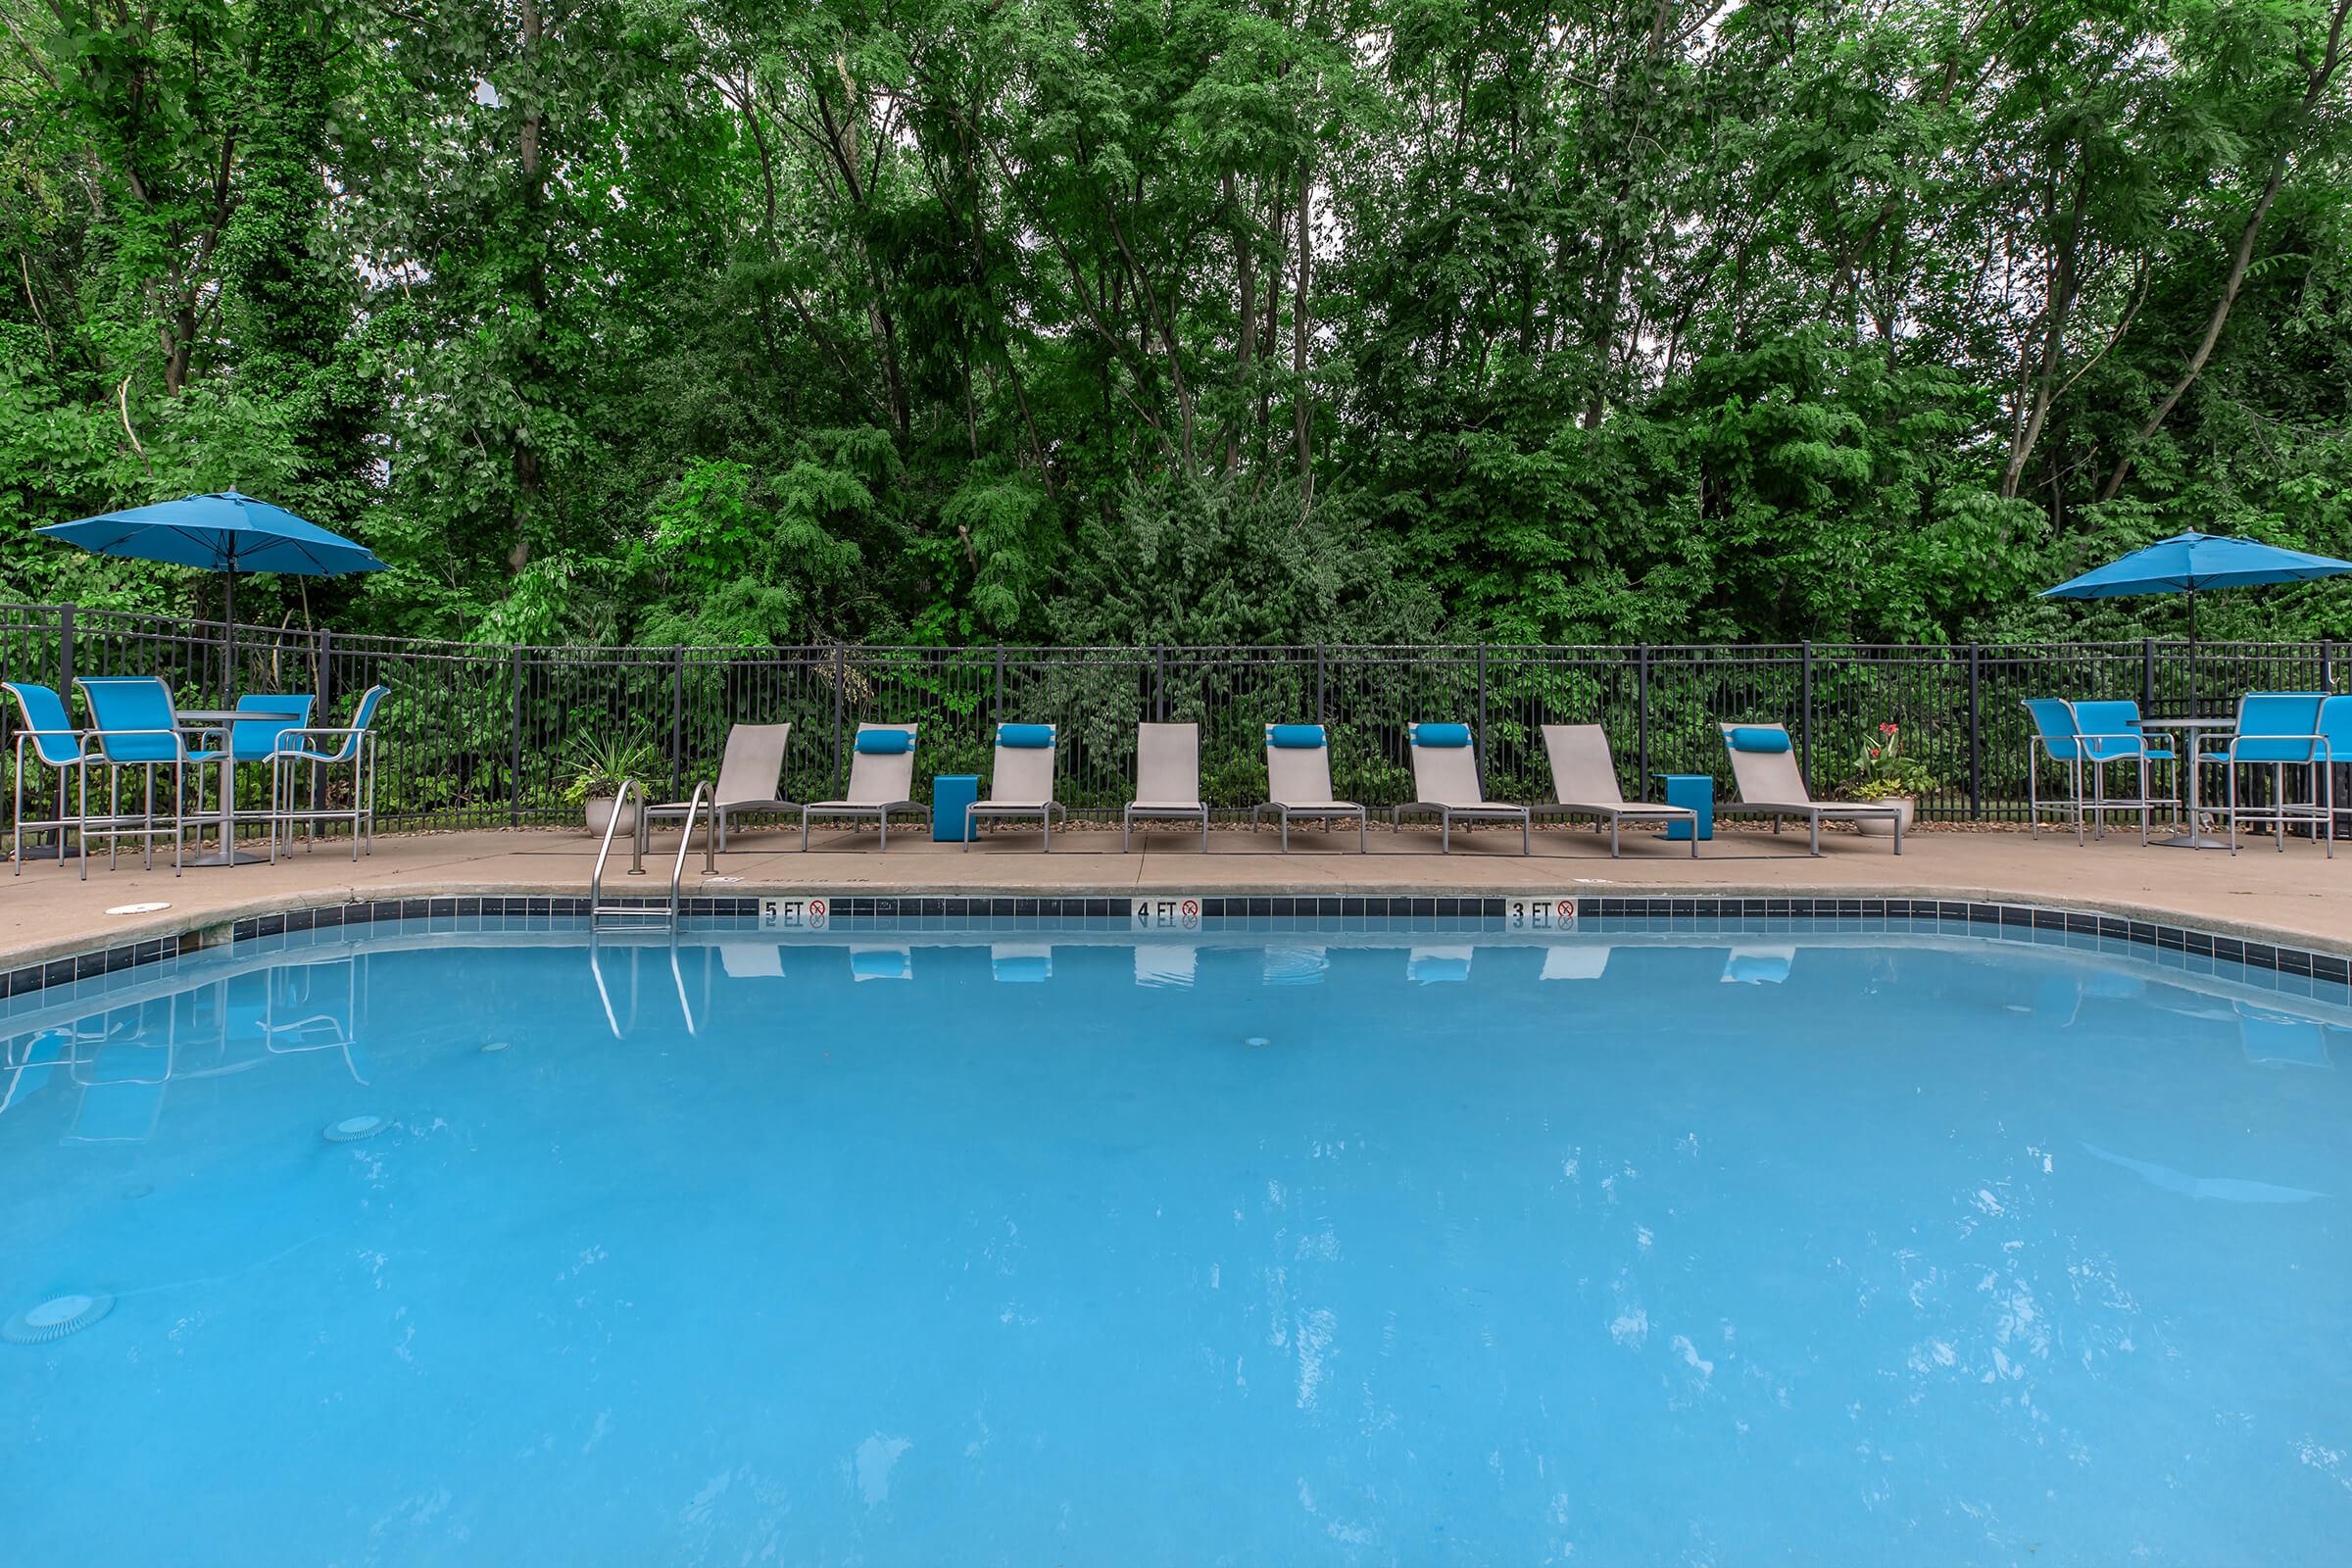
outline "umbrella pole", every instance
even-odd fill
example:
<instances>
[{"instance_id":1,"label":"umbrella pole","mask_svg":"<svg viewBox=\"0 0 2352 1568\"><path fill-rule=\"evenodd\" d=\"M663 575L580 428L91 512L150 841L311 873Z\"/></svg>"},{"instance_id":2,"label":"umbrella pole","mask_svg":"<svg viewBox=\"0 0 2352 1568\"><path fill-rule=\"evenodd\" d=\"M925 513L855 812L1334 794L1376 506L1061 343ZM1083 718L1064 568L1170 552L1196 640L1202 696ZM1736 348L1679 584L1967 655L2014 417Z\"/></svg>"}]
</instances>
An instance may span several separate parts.
<instances>
[{"instance_id":1,"label":"umbrella pole","mask_svg":"<svg viewBox=\"0 0 2352 1568\"><path fill-rule=\"evenodd\" d=\"M2198 708L2197 653L2197 595L2195 587L2187 589L2189 632L2188 643L2188 704L2191 713ZM2191 740L2193 748L2194 737L2192 732Z\"/></svg>"},{"instance_id":2,"label":"umbrella pole","mask_svg":"<svg viewBox=\"0 0 2352 1568\"><path fill-rule=\"evenodd\" d=\"M228 708L237 707L237 558L231 554L228 560L228 603L221 606L221 697Z\"/></svg>"}]
</instances>

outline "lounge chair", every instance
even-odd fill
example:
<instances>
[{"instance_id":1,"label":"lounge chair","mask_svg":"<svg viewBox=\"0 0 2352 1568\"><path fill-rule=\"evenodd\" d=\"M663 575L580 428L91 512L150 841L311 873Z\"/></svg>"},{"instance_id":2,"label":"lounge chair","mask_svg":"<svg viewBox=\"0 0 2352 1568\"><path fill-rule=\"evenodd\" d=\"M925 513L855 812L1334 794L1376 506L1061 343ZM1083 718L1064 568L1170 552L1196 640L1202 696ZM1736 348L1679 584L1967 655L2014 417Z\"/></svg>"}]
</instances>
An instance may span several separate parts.
<instances>
[{"instance_id":1,"label":"lounge chair","mask_svg":"<svg viewBox=\"0 0 2352 1568\"><path fill-rule=\"evenodd\" d=\"M729 730L711 799L717 852L726 851L728 823L732 815L750 813L786 814L800 810L800 807L778 795L791 727L789 722L778 724L735 724ZM659 819L684 818L692 806L690 801L655 805L644 808L639 821L646 826Z\"/></svg>"},{"instance_id":2,"label":"lounge chair","mask_svg":"<svg viewBox=\"0 0 2352 1568\"><path fill-rule=\"evenodd\" d=\"M990 951L992 978L999 983L1043 983L1050 980L1052 972L1052 947L1047 944L992 944Z\"/></svg>"},{"instance_id":3,"label":"lounge chair","mask_svg":"<svg viewBox=\"0 0 2352 1568\"><path fill-rule=\"evenodd\" d=\"M843 798L801 806L802 851L807 852L811 817L875 818L880 826L880 849L886 852L889 820L892 814L925 814L925 808L910 799L917 726L860 724L856 736L848 785Z\"/></svg>"},{"instance_id":4,"label":"lounge chair","mask_svg":"<svg viewBox=\"0 0 2352 1568\"><path fill-rule=\"evenodd\" d=\"M1469 981L1476 949L1468 945L1415 946L1408 951L1407 979L1409 983L1422 986L1444 983L1459 983Z\"/></svg>"},{"instance_id":5,"label":"lounge chair","mask_svg":"<svg viewBox=\"0 0 2352 1568\"><path fill-rule=\"evenodd\" d=\"M1902 854L1902 821L1899 808L1862 803L1819 803L1810 799L1786 729L1779 725L1744 725L1725 723L1720 726L1732 764L1738 800L1715 808L1718 815L1770 816L1776 835L1784 818L1798 817L1808 821L1810 854L1820 856L1820 826L1824 819L1836 821L1889 820L1893 826L1893 854Z\"/></svg>"},{"instance_id":6,"label":"lounge chair","mask_svg":"<svg viewBox=\"0 0 2352 1568\"><path fill-rule=\"evenodd\" d=\"M1690 854L1694 859L1699 852L1696 813L1689 808L1624 800L1605 730L1599 724L1543 725L1542 732L1554 786L1555 804L1535 807L1534 816L1592 816L1609 832L1611 858L1621 856L1620 830L1623 819L1688 822L1690 826Z\"/></svg>"},{"instance_id":7,"label":"lounge chair","mask_svg":"<svg viewBox=\"0 0 2352 1568\"><path fill-rule=\"evenodd\" d=\"M1731 949L1721 978L1723 983L1755 985L1787 983L1798 949L1794 945L1783 944L1761 945L1736 946Z\"/></svg>"},{"instance_id":8,"label":"lounge chair","mask_svg":"<svg viewBox=\"0 0 2352 1568\"><path fill-rule=\"evenodd\" d=\"M1545 947L1544 962L1539 977L1540 981L1579 981L1597 980L1604 977L1607 965L1614 949L1606 944L1583 943L1557 943Z\"/></svg>"},{"instance_id":9,"label":"lounge chair","mask_svg":"<svg viewBox=\"0 0 2352 1568\"><path fill-rule=\"evenodd\" d=\"M1288 827L1293 816L1323 820L1327 832L1332 821L1353 817L1359 825L1359 855L1366 852L1365 809L1358 804L1334 800L1330 773L1328 740L1324 726L1317 724L1272 724L1265 726L1269 801L1251 809L1253 832L1268 809L1279 814L1282 853L1288 854Z\"/></svg>"},{"instance_id":10,"label":"lounge chair","mask_svg":"<svg viewBox=\"0 0 2352 1568\"><path fill-rule=\"evenodd\" d=\"M1133 949L1133 973L1136 986L1164 989L1193 987L1197 979L1200 948L1199 944L1138 940Z\"/></svg>"},{"instance_id":11,"label":"lounge chair","mask_svg":"<svg viewBox=\"0 0 2352 1568\"><path fill-rule=\"evenodd\" d=\"M1054 724L998 724L988 800L966 806L962 848L968 853L980 818L1038 816L1041 828L1041 850L1049 853L1052 819L1065 811L1054 799L1057 731Z\"/></svg>"},{"instance_id":12,"label":"lounge chair","mask_svg":"<svg viewBox=\"0 0 2352 1568\"><path fill-rule=\"evenodd\" d=\"M904 944L851 944L849 948L852 980L856 982L911 980L911 948Z\"/></svg>"},{"instance_id":13,"label":"lounge chair","mask_svg":"<svg viewBox=\"0 0 2352 1568\"><path fill-rule=\"evenodd\" d=\"M1262 950L1261 966L1261 983L1267 986L1298 986L1320 985L1325 983L1330 967L1327 946L1322 945L1301 946L1269 946Z\"/></svg>"},{"instance_id":14,"label":"lounge chair","mask_svg":"<svg viewBox=\"0 0 2352 1568\"><path fill-rule=\"evenodd\" d=\"M1528 807L1485 801L1469 725L1456 723L1414 723L1407 734L1417 801L1392 808L1393 826L1400 826L1403 814L1436 814L1440 820L1442 853L1450 853L1450 828L1453 820L1514 822L1522 828L1522 856L1532 853L1531 818Z\"/></svg>"},{"instance_id":15,"label":"lounge chair","mask_svg":"<svg viewBox=\"0 0 2352 1568\"><path fill-rule=\"evenodd\" d=\"M1200 789L1199 725L1192 723L1144 723L1139 725L1136 799L1125 808L1122 823L1122 854L1128 850L1134 825L1139 820L1197 820L1200 826L1202 854L1208 851L1208 812Z\"/></svg>"},{"instance_id":16,"label":"lounge chair","mask_svg":"<svg viewBox=\"0 0 2352 1568\"><path fill-rule=\"evenodd\" d=\"M735 940L721 939L715 943L720 955L722 971L728 978L785 978L781 945L772 940Z\"/></svg>"}]
</instances>

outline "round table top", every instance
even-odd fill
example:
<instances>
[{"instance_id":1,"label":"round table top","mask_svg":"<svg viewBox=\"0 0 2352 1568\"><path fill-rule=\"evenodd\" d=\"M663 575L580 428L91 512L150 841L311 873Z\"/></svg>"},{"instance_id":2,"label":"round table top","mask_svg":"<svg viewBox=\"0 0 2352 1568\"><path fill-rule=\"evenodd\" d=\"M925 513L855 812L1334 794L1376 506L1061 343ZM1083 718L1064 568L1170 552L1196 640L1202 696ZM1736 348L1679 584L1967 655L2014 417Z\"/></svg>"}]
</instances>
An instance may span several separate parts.
<instances>
[{"instance_id":1,"label":"round table top","mask_svg":"<svg viewBox=\"0 0 2352 1568\"><path fill-rule=\"evenodd\" d=\"M283 710L181 710L176 711L176 717L185 722L213 724L246 721L297 721L306 715L299 712Z\"/></svg>"},{"instance_id":2,"label":"round table top","mask_svg":"<svg viewBox=\"0 0 2352 1568\"><path fill-rule=\"evenodd\" d=\"M2234 724L2234 716L2219 715L2198 716L2164 718L2143 718L2141 727L2159 729L2187 729L2223 727Z\"/></svg>"}]
</instances>

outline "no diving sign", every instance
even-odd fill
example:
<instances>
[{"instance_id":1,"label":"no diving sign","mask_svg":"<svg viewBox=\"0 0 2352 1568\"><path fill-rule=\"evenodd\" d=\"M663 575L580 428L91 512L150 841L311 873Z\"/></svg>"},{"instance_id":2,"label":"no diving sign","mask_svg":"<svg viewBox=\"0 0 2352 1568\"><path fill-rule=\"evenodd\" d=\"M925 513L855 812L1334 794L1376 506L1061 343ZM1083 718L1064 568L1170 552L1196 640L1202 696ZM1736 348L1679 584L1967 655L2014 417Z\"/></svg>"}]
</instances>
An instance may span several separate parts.
<instances>
[{"instance_id":1,"label":"no diving sign","mask_svg":"<svg viewBox=\"0 0 2352 1568\"><path fill-rule=\"evenodd\" d=\"M1132 928L1138 931L1198 931L1200 925L1201 899L1195 895L1174 895L1162 897L1139 897L1132 900Z\"/></svg>"},{"instance_id":2,"label":"no diving sign","mask_svg":"<svg viewBox=\"0 0 2352 1568\"><path fill-rule=\"evenodd\" d=\"M760 900L760 926L762 930L791 930L823 931L829 929L829 901L823 898L797 898L767 897Z\"/></svg>"},{"instance_id":3,"label":"no diving sign","mask_svg":"<svg viewBox=\"0 0 2352 1568\"><path fill-rule=\"evenodd\" d=\"M1577 902L1574 897L1547 896L1544 897L1512 897L1505 900L1505 929L1516 932L1564 932L1576 929Z\"/></svg>"}]
</instances>

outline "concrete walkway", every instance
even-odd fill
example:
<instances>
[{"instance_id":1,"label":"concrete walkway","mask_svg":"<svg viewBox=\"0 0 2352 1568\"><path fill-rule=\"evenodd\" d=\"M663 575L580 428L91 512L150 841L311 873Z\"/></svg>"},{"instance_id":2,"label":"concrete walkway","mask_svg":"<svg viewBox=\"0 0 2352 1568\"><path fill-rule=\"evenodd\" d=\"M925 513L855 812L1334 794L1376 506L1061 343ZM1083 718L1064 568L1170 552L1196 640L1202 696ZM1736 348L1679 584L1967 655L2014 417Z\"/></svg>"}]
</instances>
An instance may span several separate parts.
<instances>
[{"instance_id":1,"label":"concrete walkway","mask_svg":"<svg viewBox=\"0 0 2352 1568\"><path fill-rule=\"evenodd\" d=\"M1884 841L1827 832L1821 859L1805 855L1803 835L1740 827L1703 846L1699 859L1652 834L1629 834L1619 860L1591 830L1539 831L1533 857L1520 857L1516 832L1456 832L1454 855L1440 855L1434 830L1373 831L1370 855L1353 854L1354 836L1294 831L1292 855L1277 855L1273 832L1217 831L1204 858L1198 833L1153 832L1121 856L1116 831L1078 827L1055 835L1053 854L1038 855L1035 831L1004 830L968 852L910 831L877 855L872 832L818 833L804 856L796 831L739 831L707 884L698 843L681 890L732 896L762 894L1341 894L1665 893L1680 889L1719 896L1842 895L2030 903L2188 923L2222 933L2352 955L2352 845L2330 861L2313 842L2255 840L2235 858L2224 852L2140 848L2134 831L2078 848L2071 833L1925 828L1909 836L1898 859ZM342 845L289 854L277 864L142 871L128 855L116 871L94 858L86 883L52 861L29 861L21 876L0 872L0 966L195 929L269 910L358 898L585 894L597 847L584 833L523 830L378 835L373 853L355 864ZM613 876L610 891L635 897L665 893L675 833L658 839L645 877ZM123 906L161 902L167 910L110 914Z\"/></svg>"}]
</instances>

